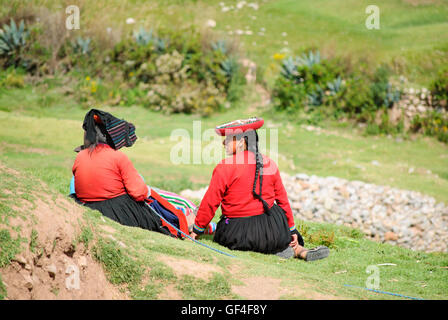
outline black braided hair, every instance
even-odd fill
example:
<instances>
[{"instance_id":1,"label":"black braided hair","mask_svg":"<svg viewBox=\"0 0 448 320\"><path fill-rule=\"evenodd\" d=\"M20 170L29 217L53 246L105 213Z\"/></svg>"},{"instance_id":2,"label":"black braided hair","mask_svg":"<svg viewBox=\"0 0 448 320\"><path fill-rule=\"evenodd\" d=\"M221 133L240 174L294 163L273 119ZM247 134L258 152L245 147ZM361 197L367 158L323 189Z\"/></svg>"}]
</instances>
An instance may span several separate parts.
<instances>
[{"instance_id":1,"label":"black braided hair","mask_svg":"<svg viewBox=\"0 0 448 320\"><path fill-rule=\"evenodd\" d=\"M262 191L263 169L263 158L259 151L258 146L258 142L259 140L257 132L255 130L251 130L238 135L237 134L237 139L244 137L247 149L249 151L253 152L255 156L256 161L255 176L252 193L257 198L261 200L266 210L270 208L268 205L262 198ZM259 192L257 195L256 188L256 184L259 177Z\"/></svg>"}]
</instances>

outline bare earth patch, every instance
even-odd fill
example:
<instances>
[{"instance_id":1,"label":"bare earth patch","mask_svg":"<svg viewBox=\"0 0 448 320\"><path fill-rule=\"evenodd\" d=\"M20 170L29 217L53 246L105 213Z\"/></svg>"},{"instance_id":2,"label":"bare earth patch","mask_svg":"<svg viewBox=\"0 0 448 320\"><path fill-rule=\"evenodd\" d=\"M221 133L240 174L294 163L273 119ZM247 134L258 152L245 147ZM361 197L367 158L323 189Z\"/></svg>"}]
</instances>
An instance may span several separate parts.
<instances>
[{"instance_id":1,"label":"bare earth patch","mask_svg":"<svg viewBox=\"0 0 448 320\"><path fill-rule=\"evenodd\" d=\"M282 280L273 278L258 276L240 280L245 284L244 285L232 286L232 291L240 296L244 299L253 300L277 300L283 297L288 297L298 299L329 300L344 299L331 295L318 293L312 290L308 284L303 284L299 286L294 286L294 287L282 285Z\"/></svg>"},{"instance_id":2,"label":"bare earth patch","mask_svg":"<svg viewBox=\"0 0 448 320\"><path fill-rule=\"evenodd\" d=\"M0 151L3 152L3 150L7 148L12 149L17 152L32 153L36 153L42 155L49 155L53 153L54 152L48 151L50 150L39 148L29 147L17 144L12 144L4 142L0 142Z\"/></svg>"},{"instance_id":3,"label":"bare earth patch","mask_svg":"<svg viewBox=\"0 0 448 320\"><path fill-rule=\"evenodd\" d=\"M203 279L207 281L212 277L214 273L221 273L220 268L214 265L203 263L196 262L191 260L171 257L166 255L158 255L158 260L166 264L173 269L174 273L178 276L188 275Z\"/></svg>"},{"instance_id":4,"label":"bare earth patch","mask_svg":"<svg viewBox=\"0 0 448 320\"><path fill-rule=\"evenodd\" d=\"M36 198L32 207L28 205L22 206L18 202L16 210L25 215L26 219L18 217L10 219L8 225L0 225L2 229L7 228L13 237L19 236L27 240L22 244L21 253L16 255L11 264L0 270L3 282L6 288L8 300L23 299L35 299L39 300L54 299L128 299L127 295L121 292L108 281L101 265L91 256L82 243L76 243L76 238L80 236L84 209L69 199L59 196L54 200L45 193L45 189L39 188L40 192L32 195ZM6 168L0 164L0 171L7 171L16 175L19 182L25 178L19 173ZM37 238L34 245L30 246L33 230ZM20 227L19 235L11 228Z\"/></svg>"}]
</instances>

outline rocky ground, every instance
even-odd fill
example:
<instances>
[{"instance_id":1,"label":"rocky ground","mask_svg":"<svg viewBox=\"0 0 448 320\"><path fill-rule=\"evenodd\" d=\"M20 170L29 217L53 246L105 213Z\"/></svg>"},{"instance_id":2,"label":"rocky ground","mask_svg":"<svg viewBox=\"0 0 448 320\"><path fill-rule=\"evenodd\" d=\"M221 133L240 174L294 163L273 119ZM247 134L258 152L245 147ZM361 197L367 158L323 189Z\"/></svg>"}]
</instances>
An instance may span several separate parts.
<instances>
[{"instance_id":1,"label":"rocky ground","mask_svg":"<svg viewBox=\"0 0 448 320\"><path fill-rule=\"evenodd\" d=\"M374 240L398 245L416 250L430 252L448 252L448 207L443 203L437 203L434 198L414 191L402 190L390 187L371 184L358 181L351 181L334 177L327 177L309 176L305 174L288 175L282 174L283 183L287 192L293 212L297 220L333 223L358 228ZM185 190L181 193L183 196L201 200L206 191L206 187L197 191Z\"/></svg>"}]
</instances>

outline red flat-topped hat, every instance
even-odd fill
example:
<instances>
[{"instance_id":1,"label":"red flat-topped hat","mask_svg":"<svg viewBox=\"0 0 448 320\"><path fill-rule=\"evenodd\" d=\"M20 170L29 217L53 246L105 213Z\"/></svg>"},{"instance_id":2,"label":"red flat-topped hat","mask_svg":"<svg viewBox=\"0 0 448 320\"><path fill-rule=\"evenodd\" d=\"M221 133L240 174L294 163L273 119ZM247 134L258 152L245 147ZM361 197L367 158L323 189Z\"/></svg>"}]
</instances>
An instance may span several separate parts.
<instances>
[{"instance_id":1,"label":"red flat-topped hat","mask_svg":"<svg viewBox=\"0 0 448 320\"><path fill-rule=\"evenodd\" d=\"M254 117L242 120L237 120L217 126L215 130L218 135L224 136L241 134L242 133L253 130L256 130L263 126L264 122L263 118Z\"/></svg>"}]
</instances>

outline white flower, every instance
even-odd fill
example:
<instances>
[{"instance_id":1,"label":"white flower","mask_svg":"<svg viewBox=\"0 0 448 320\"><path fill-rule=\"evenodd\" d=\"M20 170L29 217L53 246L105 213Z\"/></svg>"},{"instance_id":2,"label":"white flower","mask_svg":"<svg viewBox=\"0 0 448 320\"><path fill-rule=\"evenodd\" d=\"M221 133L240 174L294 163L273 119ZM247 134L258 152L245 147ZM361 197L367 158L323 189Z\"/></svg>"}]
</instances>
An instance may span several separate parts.
<instances>
[{"instance_id":1,"label":"white flower","mask_svg":"<svg viewBox=\"0 0 448 320\"><path fill-rule=\"evenodd\" d=\"M127 18L126 20L126 24L134 24L135 23L135 19L131 18Z\"/></svg>"},{"instance_id":2,"label":"white flower","mask_svg":"<svg viewBox=\"0 0 448 320\"><path fill-rule=\"evenodd\" d=\"M258 10L259 6L257 3L250 3L246 6L251 7L255 10Z\"/></svg>"},{"instance_id":3,"label":"white flower","mask_svg":"<svg viewBox=\"0 0 448 320\"><path fill-rule=\"evenodd\" d=\"M112 28L111 27L107 27L106 30L108 34L110 34L112 30Z\"/></svg>"},{"instance_id":4,"label":"white flower","mask_svg":"<svg viewBox=\"0 0 448 320\"><path fill-rule=\"evenodd\" d=\"M261 28L260 29L261 32L265 32L265 28L263 27Z\"/></svg>"},{"instance_id":5,"label":"white flower","mask_svg":"<svg viewBox=\"0 0 448 320\"><path fill-rule=\"evenodd\" d=\"M246 30L245 33L247 35L251 35L254 33L252 31L248 30Z\"/></svg>"},{"instance_id":6,"label":"white flower","mask_svg":"<svg viewBox=\"0 0 448 320\"><path fill-rule=\"evenodd\" d=\"M221 7L225 6L225 3L224 2L220 2L219 4Z\"/></svg>"},{"instance_id":7,"label":"white flower","mask_svg":"<svg viewBox=\"0 0 448 320\"><path fill-rule=\"evenodd\" d=\"M287 46L289 44L288 41L284 41L283 44Z\"/></svg>"},{"instance_id":8,"label":"white flower","mask_svg":"<svg viewBox=\"0 0 448 320\"><path fill-rule=\"evenodd\" d=\"M246 3L246 1L241 1L237 3L236 7L239 9L243 8Z\"/></svg>"},{"instance_id":9,"label":"white flower","mask_svg":"<svg viewBox=\"0 0 448 320\"><path fill-rule=\"evenodd\" d=\"M211 19L209 19L208 21L207 19L206 25L211 28L217 27L216 26L216 21L215 21Z\"/></svg>"},{"instance_id":10,"label":"white flower","mask_svg":"<svg viewBox=\"0 0 448 320\"><path fill-rule=\"evenodd\" d=\"M221 11L224 12L226 12L230 10L230 8L228 7L222 7Z\"/></svg>"},{"instance_id":11,"label":"white flower","mask_svg":"<svg viewBox=\"0 0 448 320\"><path fill-rule=\"evenodd\" d=\"M284 37L288 36L287 35L286 31L285 33L284 31L281 35Z\"/></svg>"},{"instance_id":12,"label":"white flower","mask_svg":"<svg viewBox=\"0 0 448 320\"><path fill-rule=\"evenodd\" d=\"M238 35L242 35L244 32L245 31L239 29L234 32Z\"/></svg>"}]
</instances>

